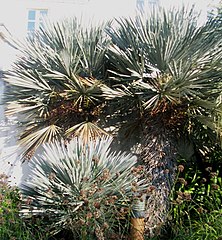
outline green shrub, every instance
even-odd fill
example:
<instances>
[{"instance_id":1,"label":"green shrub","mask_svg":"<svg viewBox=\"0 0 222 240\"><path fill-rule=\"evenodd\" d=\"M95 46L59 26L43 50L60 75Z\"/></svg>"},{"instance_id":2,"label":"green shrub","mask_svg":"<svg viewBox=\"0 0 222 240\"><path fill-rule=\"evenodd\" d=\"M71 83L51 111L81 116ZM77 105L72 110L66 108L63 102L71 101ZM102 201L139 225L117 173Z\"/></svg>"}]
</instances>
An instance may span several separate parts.
<instances>
[{"instance_id":1,"label":"green shrub","mask_svg":"<svg viewBox=\"0 0 222 240\"><path fill-rule=\"evenodd\" d=\"M110 150L111 138L102 139L85 143L76 138L68 142L57 142L45 145L43 153L34 158L31 165L31 172L30 177L21 187L23 199L21 214L25 218L33 217L42 218L45 224L44 228L53 235L65 229L73 231L73 239L92 239L96 236L97 238L107 236L111 239L113 234L115 239L121 239L127 228L127 217L130 210L130 204L135 192L139 193L148 187L144 184L144 180L138 180L138 175L141 173L142 167L135 167L137 162L136 157L129 154L121 153L115 153Z\"/></svg>"},{"instance_id":2,"label":"green shrub","mask_svg":"<svg viewBox=\"0 0 222 240\"><path fill-rule=\"evenodd\" d=\"M208 167L204 173L196 168L192 166L182 172L181 172L179 167L177 178L171 197L172 207L169 217L172 234L177 239L188 239L203 240L201 239L209 240L218 239L222 234L221 226L222 222L222 207L221 203L222 199L222 179L219 174L219 170L213 172L212 167Z\"/></svg>"},{"instance_id":3,"label":"green shrub","mask_svg":"<svg viewBox=\"0 0 222 240\"><path fill-rule=\"evenodd\" d=\"M32 239L37 240L42 240L47 239L47 233L46 233L38 227L38 224L33 222L24 222L19 216L19 211L21 202L20 197L19 189L15 186L11 186L8 181L8 177L4 174L0 174L0 240L28 240Z\"/></svg>"}]
</instances>

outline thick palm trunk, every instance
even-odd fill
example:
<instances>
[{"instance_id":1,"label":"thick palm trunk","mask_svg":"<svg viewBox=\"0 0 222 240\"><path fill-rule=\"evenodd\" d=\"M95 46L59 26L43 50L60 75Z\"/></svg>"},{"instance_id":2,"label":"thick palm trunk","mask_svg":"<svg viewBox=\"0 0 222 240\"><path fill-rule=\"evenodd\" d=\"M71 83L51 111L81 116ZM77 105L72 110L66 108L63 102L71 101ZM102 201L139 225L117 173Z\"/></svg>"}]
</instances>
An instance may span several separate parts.
<instances>
[{"instance_id":1,"label":"thick palm trunk","mask_svg":"<svg viewBox=\"0 0 222 240\"><path fill-rule=\"evenodd\" d=\"M174 180L175 176L176 150L176 143L175 138L172 137L173 133L159 125L160 128L156 128L150 129L144 136L144 143L141 154L141 161L145 166L145 176L151 184L147 198L146 210L146 214L145 218L146 222L146 231L147 235L151 236L156 235L160 232L162 226L166 223L168 210L170 205L169 201L169 197Z\"/></svg>"}]
</instances>

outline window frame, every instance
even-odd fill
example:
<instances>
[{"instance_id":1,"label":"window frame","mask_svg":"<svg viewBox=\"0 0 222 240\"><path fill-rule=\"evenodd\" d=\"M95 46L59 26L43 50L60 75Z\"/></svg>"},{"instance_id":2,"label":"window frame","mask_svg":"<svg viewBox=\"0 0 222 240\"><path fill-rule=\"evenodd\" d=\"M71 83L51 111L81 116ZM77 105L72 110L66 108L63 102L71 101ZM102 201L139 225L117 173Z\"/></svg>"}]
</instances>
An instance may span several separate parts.
<instances>
[{"instance_id":1,"label":"window frame","mask_svg":"<svg viewBox=\"0 0 222 240\"><path fill-rule=\"evenodd\" d=\"M27 27L27 31L28 35L32 35L34 32L40 28L43 22L45 17L47 16L49 11L47 10L49 9L43 8L31 8L33 9L28 9L28 13L27 16L28 14ZM34 18L30 17L31 12L35 13L34 14ZM32 25L33 23L33 27L29 27L31 23Z\"/></svg>"}]
</instances>

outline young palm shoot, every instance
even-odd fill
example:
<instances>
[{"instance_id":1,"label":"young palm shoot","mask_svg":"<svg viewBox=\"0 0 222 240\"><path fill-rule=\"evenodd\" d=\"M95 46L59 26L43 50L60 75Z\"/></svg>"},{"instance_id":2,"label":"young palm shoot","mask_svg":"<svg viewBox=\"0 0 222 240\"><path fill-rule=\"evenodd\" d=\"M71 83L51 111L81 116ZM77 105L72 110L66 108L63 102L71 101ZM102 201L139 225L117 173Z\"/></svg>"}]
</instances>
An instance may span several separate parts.
<instances>
[{"instance_id":1,"label":"young palm shoot","mask_svg":"<svg viewBox=\"0 0 222 240\"><path fill-rule=\"evenodd\" d=\"M136 167L137 161L136 157L129 154L112 152L110 148L112 138L105 138L99 139L85 143L79 138L75 138L68 143L58 141L53 144L45 144L43 153L38 155L31 163L31 171L30 176L21 187L23 202L21 213L22 217L27 218L32 216L37 217L43 217L45 224L52 235L64 229L71 230L75 236L94 236L107 236L115 233L119 233L118 240L124 232L124 227L120 224L128 217L131 210L131 205L136 191L138 201L147 188L144 180L138 180L138 175L141 174L141 167Z\"/></svg>"}]
</instances>

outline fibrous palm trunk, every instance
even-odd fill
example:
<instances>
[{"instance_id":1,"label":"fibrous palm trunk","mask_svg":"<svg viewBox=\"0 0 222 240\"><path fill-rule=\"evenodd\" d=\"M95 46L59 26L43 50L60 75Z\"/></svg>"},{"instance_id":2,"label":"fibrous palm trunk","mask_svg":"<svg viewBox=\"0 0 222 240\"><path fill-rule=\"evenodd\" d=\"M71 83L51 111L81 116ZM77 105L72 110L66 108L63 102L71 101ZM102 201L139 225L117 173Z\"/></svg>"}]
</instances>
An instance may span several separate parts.
<instances>
[{"instance_id":1,"label":"fibrous palm trunk","mask_svg":"<svg viewBox=\"0 0 222 240\"><path fill-rule=\"evenodd\" d=\"M169 197L173 183L175 178L176 156L176 141L171 131L159 125L155 125L155 126L145 130L144 139L144 143L141 152L141 163L145 165L145 169L144 176L148 181L151 185L147 197L146 212L145 216L146 224L146 234L150 236L157 235L167 220L167 214L170 206Z\"/></svg>"}]
</instances>

